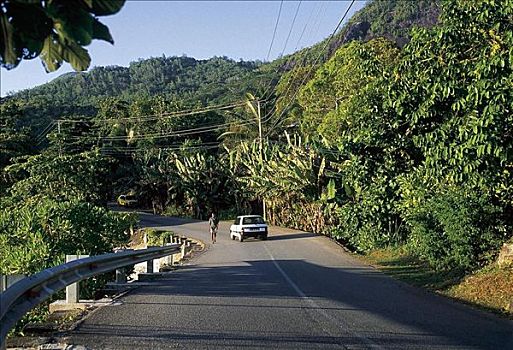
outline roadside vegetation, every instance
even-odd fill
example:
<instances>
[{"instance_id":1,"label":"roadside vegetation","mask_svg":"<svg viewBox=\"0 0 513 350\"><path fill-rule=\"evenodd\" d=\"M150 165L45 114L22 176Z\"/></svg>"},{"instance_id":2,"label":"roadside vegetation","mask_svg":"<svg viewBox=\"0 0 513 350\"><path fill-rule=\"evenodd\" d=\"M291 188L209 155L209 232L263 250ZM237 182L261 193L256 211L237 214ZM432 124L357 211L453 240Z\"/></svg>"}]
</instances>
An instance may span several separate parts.
<instances>
[{"instance_id":1,"label":"roadside vegetation","mask_svg":"<svg viewBox=\"0 0 513 350\"><path fill-rule=\"evenodd\" d=\"M511 281L511 270L490 267L503 243L512 242L513 144L512 120L513 82L513 6L512 2L450 0L409 2L399 1L372 1L333 39L270 63L234 61L223 56L201 61L186 57L162 57L134 62L128 67L106 67L64 76L40 87L9 96L2 101L0 147L2 151L0 185L5 191L0 218L0 250L10 252L0 266L11 272L15 255L27 260L17 270L58 263L47 256L61 258L68 248L57 237L73 237L73 252L94 254L125 243L132 218L107 212L106 201L130 190L138 194L140 204L157 212L205 219L212 210L218 211L221 218L261 211L264 202L269 223L327 235L358 253L367 254L389 272L404 279L467 300L478 299L487 306L503 309L506 296L491 297L509 291L501 281L492 291L490 279Z\"/></svg>"}]
</instances>

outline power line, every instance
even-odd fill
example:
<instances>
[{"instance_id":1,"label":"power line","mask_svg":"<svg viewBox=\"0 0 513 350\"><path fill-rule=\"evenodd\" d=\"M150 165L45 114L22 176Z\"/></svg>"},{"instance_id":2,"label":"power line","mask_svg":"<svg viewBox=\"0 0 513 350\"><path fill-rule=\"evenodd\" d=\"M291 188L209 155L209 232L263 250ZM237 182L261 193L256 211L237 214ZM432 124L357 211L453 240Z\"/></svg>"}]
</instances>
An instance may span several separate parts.
<instances>
[{"instance_id":1,"label":"power line","mask_svg":"<svg viewBox=\"0 0 513 350\"><path fill-rule=\"evenodd\" d=\"M36 143L36 146L42 143L44 140L46 136L50 132L54 129L56 124L55 121L51 121L39 134L35 139Z\"/></svg>"},{"instance_id":2,"label":"power line","mask_svg":"<svg viewBox=\"0 0 513 350\"><path fill-rule=\"evenodd\" d=\"M174 149L182 148L185 144L181 143L174 143L176 144L162 145L145 145L137 147L137 146L126 146L121 147L111 146L103 146L102 149L105 150L123 150L127 151L145 149L152 149L157 148L161 149L165 148ZM199 144L193 144L187 147L210 146L217 145L221 144L217 141L212 141L214 142L207 142Z\"/></svg>"},{"instance_id":3,"label":"power line","mask_svg":"<svg viewBox=\"0 0 513 350\"><path fill-rule=\"evenodd\" d=\"M300 9L302 1L299 1L299 2L294 15L289 32L285 41L285 43L282 51L282 55L283 55L285 51L289 40L293 29L295 24L296 19Z\"/></svg>"},{"instance_id":4,"label":"power line","mask_svg":"<svg viewBox=\"0 0 513 350\"><path fill-rule=\"evenodd\" d=\"M322 19L323 18L326 11L326 7L324 1L319 8L319 10L317 16L317 20L312 27L309 34L309 38L311 39L315 36L316 36L319 30ZM287 88L284 95L286 96L292 86L293 86L293 82L299 77L299 71L300 70L296 71L296 76L294 76L291 80L291 82ZM311 67L315 67L315 64ZM331 36L329 40L327 41L331 40ZM321 53L324 49L320 51ZM335 31L338 29L338 25L337 28ZM312 46L313 47L316 45ZM303 84L299 85L300 86Z\"/></svg>"},{"instance_id":5,"label":"power line","mask_svg":"<svg viewBox=\"0 0 513 350\"><path fill-rule=\"evenodd\" d=\"M319 54L316 59L313 63L308 74L305 75L302 81L298 86L294 94L289 103L282 111L278 117L276 122L273 125L272 129L278 125L281 121L281 119L287 110L292 104L294 100L295 100L300 89L311 74L316 66L316 65L322 56L327 47L338 30L347 16L350 10L354 4L356 0L352 0L333 32L331 33L330 37L326 40L325 44L321 50L320 50ZM289 90L288 88L285 95ZM292 84L288 86L290 87Z\"/></svg>"},{"instance_id":6,"label":"power line","mask_svg":"<svg viewBox=\"0 0 513 350\"><path fill-rule=\"evenodd\" d=\"M144 139L174 136L185 136L197 133L202 133L212 131L226 125L234 124L233 123L213 124L196 128L178 130L166 133L143 134L130 137L129 135L115 136L106 136L99 138L102 140L124 140L128 138L135 139ZM200 114L216 110L226 110L245 105L245 103L238 103L230 105L226 105L211 107L205 109L182 112L172 112L172 117ZM121 120L134 119L139 121L141 120L145 121L150 120L159 120L162 118L148 118L134 117L132 118L124 118L108 120L114 122ZM62 120L60 121L73 122L92 122L89 120ZM87 138L91 136L71 136L71 138L78 139Z\"/></svg>"},{"instance_id":7,"label":"power line","mask_svg":"<svg viewBox=\"0 0 513 350\"><path fill-rule=\"evenodd\" d=\"M281 14L283 4L283 0L281 0L278 14L274 29L273 35L266 58L266 61L268 61L270 56L271 51L275 38Z\"/></svg>"},{"instance_id":8,"label":"power line","mask_svg":"<svg viewBox=\"0 0 513 350\"><path fill-rule=\"evenodd\" d=\"M327 8L326 3L327 2L322 2L319 8L318 14L317 15L316 22L312 26L310 30L308 35L309 41L314 41L316 36L319 31L322 21L326 13Z\"/></svg>"},{"instance_id":9,"label":"power line","mask_svg":"<svg viewBox=\"0 0 513 350\"><path fill-rule=\"evenodd\" d=\"M205 145L189 146L185 147L181 146L173 147L162 147L140 148L136 149L128 150L101 149L102 154L109 155L132 155L130 154L145 152L150 150L155 151L169 151L192 150L205 150L219 148L219 144L214 145Z\"/></svg>"},{"instance_id":10,"label":"power line","mask_svg":"<svg viewBox=\"0 0 513 350\"><path fill-rule=\"evenodd\" d=\"M231 122L218 124L214 124L206 126L196 128L177 130L165 133L143 134L138 135L130 137L130 135L112 136L101 137L98 139L105 141L120 141L128 139L133 140L139 140L154 139L172 137L176 137L187 136L210 132L221 129L225 127L232 126L241 126L248 125L253 123L253 121L248 121L244 122ZM71 138L78 139L88 138L90 136L71 136Z\"/></svg>"},{"instance_id":11,"label":"power line","mask_svg":"<svg viewBox=\"0 0 513 350\"><path fill-rule=\"evenodd\" d=\"M302 31L299 37L295 47L294 50L295 51L297 50L301 41L306 30L306 29L310 23L311 19L312 21L314 11L311 11L307 21L306 21ZM318 15L319 13L321 11L318 11ZM319 7L320 9L320 6Z\"/></svg>"},{"instance_id":12,"label":"power line","mask_svg":"<svg viewBox=\"0 0 513 350\"><path fill-rule=\"evenodd\" d=\"M231 109L245 104L245 101L237 101L233 103L226 105L216 105L193 110L186 110L170 112L158 114L145 115L134 117L120 118L112 119L90 120L80 119L61 119L57 122L76 123L80 123L101 122L106 123L110 122L131 121L146 121L161 120L166 117L177 117L193 115L206 113L211 111Z\"/></svg>"},{"instance_id":13,"label":"power line","mask_svg":"<svg viewBox=\"0 0 513 350\"><path fill-rule=\"evenodd\" d=\"M317 7L316 20L310 29L309 34L310 39L315 31L317 33L320 27L321 19L324 15L326 9L325 2L321 2L319 6ZM310 16L308 20L303 28L301 36L296 45L296 49L299 44L300 40L305 32L307 27L310 23L314 11L312 11ZM296 71L296 75L292 78L289 86L286 91L285 95L290 90L290 86L292 86L292 81L293 83L300 74ZM265 92L263 96L266 99L268 99L267 93L270 92L272 86L272 82L271 82ZM273 111L271 110L266 115L268 121L272 116ZM279 66L276 70L276 74L279 70ZM278 100L275 96L274 101ZM268 132L266 136L269 134ZM321 14L322 11L322 16Z\"/></svg>"},{"instance_id":14,"label":"power line","mask_svg":"<svg viewBox=\"0 0 513 350\"><path fill-rule=\"evenodd\" d=\"M291 25L289 29L289 32L285 41L284 46L281 52L280 57L282 57L285 51L292 32L295 24L295 22L301 6L302 0L299 2L294 15ZM272 88L272 78L269 82L269 83L262 96L263 99L267 99L270 97L270 93L269 95L267 94L271 92ZM278 66L275 71L275 73L278 73L280 66Z\"/></svg>"},{"instance_id":15,"label":"power line","mask_svg":"<svg viewBox=\"0 0 513 350\"><path fill-rule=\"evenodd\" d=\"M127 135L113 136L109 136L99 137L99 140L106 141L122 141L127 139L134 140L140 140L153 139L173 137L178 137L194 135L218 130L222 129L226 127L235 126L244 126L249 125L254 123L253 119L246 121L242 121L230 122L218 124L213 124L194 128L177 130L172 131L164 133L151 133L141 134L133 136ZM70 136L70 138L75 139L81 139L90 138L96 136ZM263 124L270 120L269 114L267 114L265 119L261 120Z\"/></svg>"}]
</instances>

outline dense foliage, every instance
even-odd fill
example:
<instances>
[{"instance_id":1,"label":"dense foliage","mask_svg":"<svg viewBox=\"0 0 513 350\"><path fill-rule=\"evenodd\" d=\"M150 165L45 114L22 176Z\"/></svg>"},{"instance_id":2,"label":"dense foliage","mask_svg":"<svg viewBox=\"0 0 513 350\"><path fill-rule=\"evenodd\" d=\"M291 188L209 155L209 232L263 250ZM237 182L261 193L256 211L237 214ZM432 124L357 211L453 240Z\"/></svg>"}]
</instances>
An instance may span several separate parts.
<instances>
[{"instance_id":1,"label":"dense foliage","mask_svg":"<svg viewBox=\"0 0 513 350\"><path fill-rule=\"evenodd\" d=\"M407 221L411 228L411 233L408 244L410 250L429 262L435 268L471 269L476 266L488 262L491 254L499 248L504 237L496 227L502 224L500 217L500 208L492 204L493 200L489 195L477 192L469 192L459 188L450 188L443 192L422 202L408 213Z\"/></svg>"},{"instance_id":2,"label":"dense foliage","mask_svg":"<svg viewBox=\"0 0 513 350\"><path fill-rule=\"evenodd\" d=\"M128 243L130 236L130 228L135 224L133 216L113 213L104 208L84 202L63 202L45 198L46 199L29 200L17 205L5 205L0 212L0 249L3 253L0 262L0 274L31 274L52 266L64 263L66 254L83 254L94 255L112 251L116 247L123 247Z\"/></svg>"},{"instance_id":3,"label":"dense foliage","mask_svg":"<svg viewBox=\"0 0 513 350\"><path fill-rule=\"evenodd\" d=\"M501 243L511 237L511 144L510 120L511 102L512 4L508 2L481 1L471 2L454 0L443 3L440 25L427 29L414 29L411 34L411 41L400 51L388 40L377 39L364 43L353 42L340 48L332 58L316 70L316 74L300 91L299 104L295 104L287 117L299 121L300 133L310 139L309 147L316 150L317 157L325 156L327 171L323 183L336 182L335 207L322 204L318 195L311 198L292 213L308 219L293 225L312 230L308 223L315 221L308 213L312 204L325 225L316 232L328 233L361 252L385 245L407 243L411 252L438 269L454 268L469 270L488 262ZM279 223L292 214L288 208L297 206L298 200L293 200L277 209L273 208L270 218ZM280 176L268 171L260 175L270 178L267 191L253 185L255 194L271 192ZM284 86L294 77L289 74L283 77ZM282 166L294 174L290 163ZM389 6L382 3L374 6Z\"/></svg>"},{"instance_id":4,"label":"dense foliage","mask_svg":"<svg viewBox=\"0 0 513 350\"><path fill-rule=\"evenodd\" d=\"M401 46L408 42L411 28L416 26L425 27L431 27L437 23L440 10L440 1L434 0L419 0L415 1L403 0L398 0L394 1L372 1L367 6L352 17L350 21L352 26L358 25L367 29L360 34L362 39L369 39L379 37L385 37L395 42Z\"/></svg>"}]
</instances>

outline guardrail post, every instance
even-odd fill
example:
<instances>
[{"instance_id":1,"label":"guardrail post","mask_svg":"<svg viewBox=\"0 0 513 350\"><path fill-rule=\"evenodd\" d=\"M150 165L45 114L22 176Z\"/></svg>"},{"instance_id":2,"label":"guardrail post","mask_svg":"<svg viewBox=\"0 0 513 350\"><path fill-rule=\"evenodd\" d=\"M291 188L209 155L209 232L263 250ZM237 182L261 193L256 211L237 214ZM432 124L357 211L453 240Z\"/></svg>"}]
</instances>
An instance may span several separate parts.
<instances>
[{"instance_id":1,"label":"guardrail post","mask_svg":"<svg viewBox=\"0 0 513 350\"><path fill-rule=\"evenodd\" d=\"M154 271L154 261L153 259L146 261L146 273L153 273ZM147 246L147 248L153 248L157 246L155 246ZM156 272L158 272L157 270Z\"/></svg>"},{"instance_id":2,"label":"guardrail post","mask_svg":"<svg viewBox=\"0 0 513 350\"><path fill-rule=\"evenodd\" d=\"M153 260L148 260L147 263L146 269L146 273L153 273L154 271L154 260L152 259Z\"/></svg>"},{"instance_id":3,"label":"guardrail post","mask_svg":"<svg viewBox=\"0 0 513 350\"><path fill-rule=\"evenodd\" d=\"M186 246L185 242L182 242L181 247L181 259L183 259L186 253Z\"/></svg>"},{"instance_id":4,"label":"guardrail post","mask_svg":"<svg viewBox=\"0 0 513 350\"><path fill-rule=\"evenodd\" d=\"M116 269L116 278L115 283L120 284L126 283L127 281L127 277L125 272L125 268L120 268Z\"/></svg>"},{"instance_id":5,"label":"guardrail post","mask_svg":"<svg viewBox=\"0 0 513 350\"><path fill-rule=\"evenodd\" d=\"M171 255L166 256L165 261L165 263L169 266L173 266L173 254L169 254ZM167 242L166 246L172 245L174 243L172 242L168 243Z\"/></svg>"},{"instance_id":6,"label":"guardrail post","mask_svg":"<svg viewBox=\"0 0 513 350\"><path fill-rule=\"evenodd\" d=\"M71 284L66 287L66 303L69 304L74 304L79 303L79 291L80 291L78 282ZM90 256L88 255L66 255L66 261L67 263L71 261L83 258L86 258Z\"/></svg>"},{"instance_id":7,"label":"guardrail post","mask_svg":"<svg viewBox=\"0 0 513 350\"><path fill-rule=\"evenodd\" d=\"M117 284L122 284L127 283L127 278L126 269L125 267L121 267L121 268L116 269L116 273L115 282ZM128 251L133 251L133 249L117 249L119 250L115 250L115 253L120 253Z\"/></svg>"}]
</instances>

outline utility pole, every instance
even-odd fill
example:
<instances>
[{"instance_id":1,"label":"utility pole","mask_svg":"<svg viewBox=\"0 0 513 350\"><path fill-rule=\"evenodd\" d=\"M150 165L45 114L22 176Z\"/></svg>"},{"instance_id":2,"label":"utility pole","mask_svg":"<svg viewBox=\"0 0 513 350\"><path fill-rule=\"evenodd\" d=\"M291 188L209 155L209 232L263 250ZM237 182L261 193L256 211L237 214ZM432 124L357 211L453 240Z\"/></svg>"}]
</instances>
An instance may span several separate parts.
<instances>
[{"instance_id":1,"label":"utility pole","mask_svg":"<svg viewBox=\"0 0 513 350\"><path fill-rule=\"evenodd\" d=\"M259 144L261 159L262 157L262 133L261 114L261 109L260 100L257 100L257 116L258 120L259 136Z\"/></svg>"},{"instance_id":2,"label":"utility pole","mask_svg":"<svg viewBox=\"0 0 513 350\"><path fill-rule=\"evenodd\" d=\"M62 157L62 147L61 130L61 120L58 120L57 126L58 128L58 133L59 151L59 157Z\"/></svg>"},{"instance_id":3,"label":"utility pole","mask_svg":"<svg viewBox=\"0 0 513 350\"><path fill-rule=\"evenodd\" d=\"M259 147L260 159L262 165L263 163L263 143L262 130L261 107L260 100L257 100L257 114L259 133ZM266 219L266 207L265 200L266 199L262 198L263 213L263 217L265 221Z\"/></svg>"}]
</instances>

